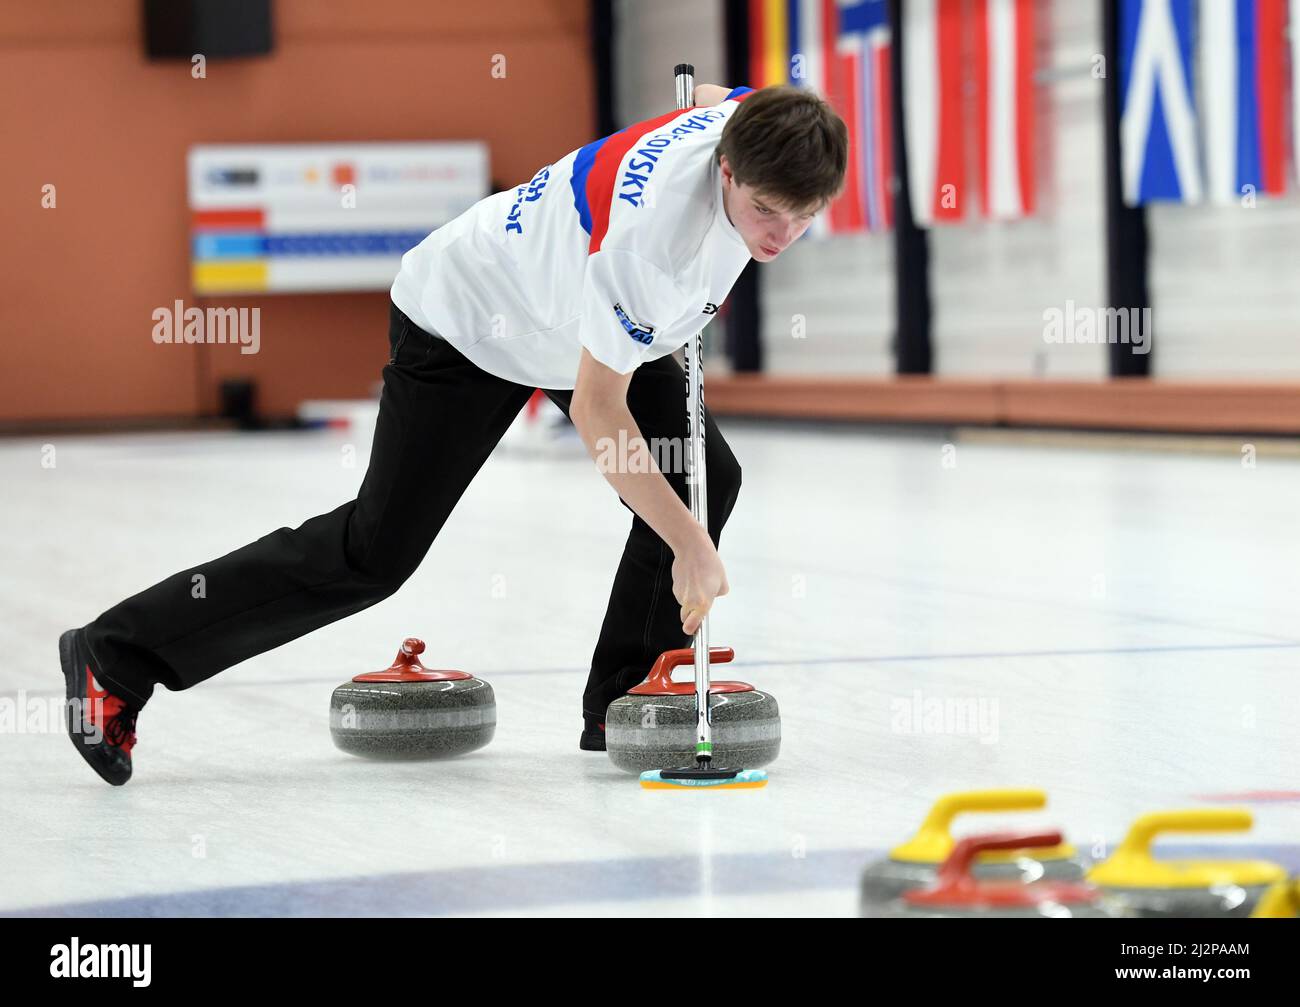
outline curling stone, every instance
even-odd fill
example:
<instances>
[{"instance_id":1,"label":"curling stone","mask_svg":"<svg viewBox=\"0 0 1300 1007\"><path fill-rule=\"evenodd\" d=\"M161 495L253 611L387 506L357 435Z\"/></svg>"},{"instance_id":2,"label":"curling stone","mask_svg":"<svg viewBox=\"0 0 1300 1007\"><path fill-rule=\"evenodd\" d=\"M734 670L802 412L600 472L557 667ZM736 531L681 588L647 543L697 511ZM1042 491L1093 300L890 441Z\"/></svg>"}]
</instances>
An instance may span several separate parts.
<instances>
[{"instance_id":1,"label":"curling stone","mask_svg":"<svg viewBox=\"0 0 1300 1007\"><path fill-rule=\"evenodd\" d=\"M886 907L883 915L890 917L956 918L1111 918L1123 914L1123 908L1105 897L1097 888L1079 881L1037 880L1025 883L1015 880L979 880L972 873L976 857L993 853L1059 848L1063 838L1058 830L1040 833L996 833L967 837L956 843L951 853L938 868L933 883L927 887L910 889Z\"/></svg>"},{"instance_id":2,"label":"curling stone","mask_svg":"<svg viewBox=\"0 0 1300 1007\"><path fill-rule=\"evenodd\" d=\"M493 690L487 682L461 671L429 670L418 660L426 645L416 638L405 639L391 667L383 671L359 675L334 690L330 709L330 731L336 747L351 754L380 759L436 759L460 755L488 745L495 732L496 708Z\"/></svg>"},{"instance_id":3,"label":"curling stone","mask_svg":"<svg viewBox=\"0 0 1300 1007\"><path fill-rule=\"evenodd\" d=\"M1251 914L1251 918L1300 918L1300 874L1293 878L1277 882L1266 891Z\"/></svg>"},{"instance_id":4,"label":"curling stone","mask_svg":"<svg viewBox=\"0 0 1300 1007\"><path fill-rule=\"evenodd\" d=\"M663 652L655 663L646 681L609 705L605 723L606 749L614 766L632 773L695 765L696 701L694 682L672 682L673 668L694 663L694 649L685 648ZM712 761L715 766L754 769L775 761L780 749L780 718L776 698L739 681L710 681L710 717L712 728ZM710 647L710 666L731 661L735 652L729 647Z\"/></svg>"},{"instance_id":5,"label":"curling stone","mask_svg":"<svg viewBox=\"0 0 1300 1007\"><path fill-rule=\"evenodd\" d=\"M1248 810L1214 808L1157 812L1138 817L1114 855L1089 871L1088 880L1125 903L1139 917L1247 918L1268 888L1286 879L1285 869L1268 861L1197 860L1156 860L1151 854L1150 846L1158 833L1173 831L1188 832L1248 831L1254 819Z\"/></svg>"},{"instance_id":6,"label":"curling stone","mask_svg":"<svg viewBox=\"0 0 1300 1007\"><path fill-rule=\"evenodd\" d=\"M1032 788L960 792L944 795L935 802L919 829L909 841L891 850L889 857L869 865L863 872L860 887L860 915L867 917L876 916L890 903L908 890L925 887L934 881L940 864L953 853L956 844L951 833L952 819L958 815L970 812L1030 811L1044 808L1047 798L1043 791ZM1042 880L1078 882L1084 879L1085 865L1070 845L1062 844L1054 847L1029 850L991 850L982 854L971 870L975 879L1024 883Z\"/></svg>"}]
</instances>

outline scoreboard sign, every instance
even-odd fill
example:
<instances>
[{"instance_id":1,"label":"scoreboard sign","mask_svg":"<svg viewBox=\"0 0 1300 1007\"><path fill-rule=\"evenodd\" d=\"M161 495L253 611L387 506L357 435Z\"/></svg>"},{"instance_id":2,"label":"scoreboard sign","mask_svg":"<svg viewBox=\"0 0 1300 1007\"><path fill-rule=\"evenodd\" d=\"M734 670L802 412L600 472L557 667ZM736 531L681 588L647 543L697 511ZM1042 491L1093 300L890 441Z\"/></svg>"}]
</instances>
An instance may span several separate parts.
<instances>
[{"instance_id":1,"label":"scoreboard sign","mask_svg":"<svg viewBox=\"0 0 1300 1007\"><path fill-rule=\"evenodd\" d=\"M377 290L390 288L403 253L489 193L488 150L482 142L210 145L191 147L188 157L192 279L194 294Z\"/></svg>"}]
</instances>

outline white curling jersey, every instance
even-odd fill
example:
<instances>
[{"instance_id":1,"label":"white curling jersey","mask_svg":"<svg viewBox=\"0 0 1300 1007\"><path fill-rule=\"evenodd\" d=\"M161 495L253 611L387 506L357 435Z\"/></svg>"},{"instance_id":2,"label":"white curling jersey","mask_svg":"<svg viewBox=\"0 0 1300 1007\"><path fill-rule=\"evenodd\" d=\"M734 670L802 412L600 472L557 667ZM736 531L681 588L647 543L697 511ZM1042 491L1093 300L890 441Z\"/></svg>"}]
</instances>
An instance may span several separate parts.
<instances>
[{"instance_id":1,"label":"white curling jersey","mask_svg":"<svg viewBox=\"0 0 1300 1007\"><path fill-rule=\"evenodd\" d=\"M486 197L404 254L391 299L416 325L447 340L482 370L522 385L550 389L573 389L582 347L620 374L679 349L712 318L750 258L747 246L724 212L720 171L713 158L724 124L752 89L736 87L721 104L676 111L634 124L585 146L544 167L523 185Z\"/></svg>"}]
</instances>

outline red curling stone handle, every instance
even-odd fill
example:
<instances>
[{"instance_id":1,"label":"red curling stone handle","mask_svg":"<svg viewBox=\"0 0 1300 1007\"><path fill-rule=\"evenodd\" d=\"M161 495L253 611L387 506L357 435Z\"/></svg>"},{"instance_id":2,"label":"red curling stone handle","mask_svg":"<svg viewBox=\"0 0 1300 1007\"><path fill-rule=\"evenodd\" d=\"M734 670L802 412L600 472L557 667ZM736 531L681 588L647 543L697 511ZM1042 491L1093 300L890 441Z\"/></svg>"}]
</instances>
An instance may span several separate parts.
<instances>
[{"instance_id":1,"label":"red curling stone handle","mask_svg":"<svg viewBox=\"0 0 1300 1007\"><path fill-rule=\"evenodd\" d=\"M694 682L672 682L672 672L676 667L694 664L695 652L691 647L664 651L655 662L645 682L629 690L632 695L683 695L695 692ZM754 691L753 686L743 682L733 681L712 681L710 685L710 693L724 693ZM731 662L734 658L734 650L729 647L711 647L709 653L709 665Z\"/></svg>"},{"instance_id":2,"label":"red curling stone handle","mask_svg":"<svg viewBox=\"0 0 1300 1007\"><path fill-rule=\"evenodd\" d=\"M1062 843L1062 833L1058 830L1039 833L990 833L964 838L957 843L947 859L940 867L936 881L942 886L970 879L970 868L979 854L988 850L1019 849L1056 846Z\"/></svg>"},{"instance_id":3,"label":"red curling stone handle","mask_svg":"<svg viewBox=\"0 0 1300 1007\"><path fill-rule=\"evenodd\" d=\"M1096 888L1086 884L1067 882L1035 881L1031 883L979 881L968 872L979 854L987 850L1026 849L1057 846L1063 841L1059 830L1039 833L994 833L968 837L960 841L940 868L931 888L905 892L902 899L911 906L983 906L994 910L1036 907L1050 901L1065 904L1092 904L1098 895Z\"/></svg>"},{"instance_id":4,"label":"red curling stone handle","mask_svg":"<svg viewBox=\"0 0 1300 1007\"><path fill-rule=\"evenodd\" d=\"M387 670L358 675L353 678L353 682L432 682L465 680L473 678L469 673L452 670L431 670L424 667L418 657L427 647L421 639L412 637L405 639L392 665Z\"/></svg>"}]
</instances>

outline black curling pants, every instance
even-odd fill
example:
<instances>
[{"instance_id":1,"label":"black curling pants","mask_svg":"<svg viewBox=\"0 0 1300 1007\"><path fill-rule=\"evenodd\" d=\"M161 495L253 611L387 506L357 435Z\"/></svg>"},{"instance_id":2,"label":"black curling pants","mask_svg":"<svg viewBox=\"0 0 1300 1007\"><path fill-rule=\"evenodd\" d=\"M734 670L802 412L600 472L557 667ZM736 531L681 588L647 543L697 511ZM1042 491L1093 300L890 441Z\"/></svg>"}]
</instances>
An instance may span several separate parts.
<instances>
[{"instance_id":1,"label":"black curling pants","mask_svg":"<svg viewBox=\"0 0 1300 1007\"><path fill-rule=\"evenodd\" d=\"M177 573L105 611L85 629L108 689L141 706L159 683L170 691L187 689L232 666L386 599L415 571L466 488L532 394L532 389L483 372L443 339L430 336L390 304L390 360L384 368L380 406L369 465L356 498L293 529L283 527L221 557ZM672 550L636 515L615 578L583 699L583 712L603 719L608 704L641 681L660 651L688 645L672 590ZM626 400L644 438L686 438L685 382L682 367L670 356L642 365L633 375ZM708 413L705 432L710 534L715 544L739 494L740 467ZM665 474L682 500L688 501L685 474L678 470ZM567 415L572 390L545 391ZM194 577L205 578L204 597L193 597Z\"/></svg>"}]
</instances>

